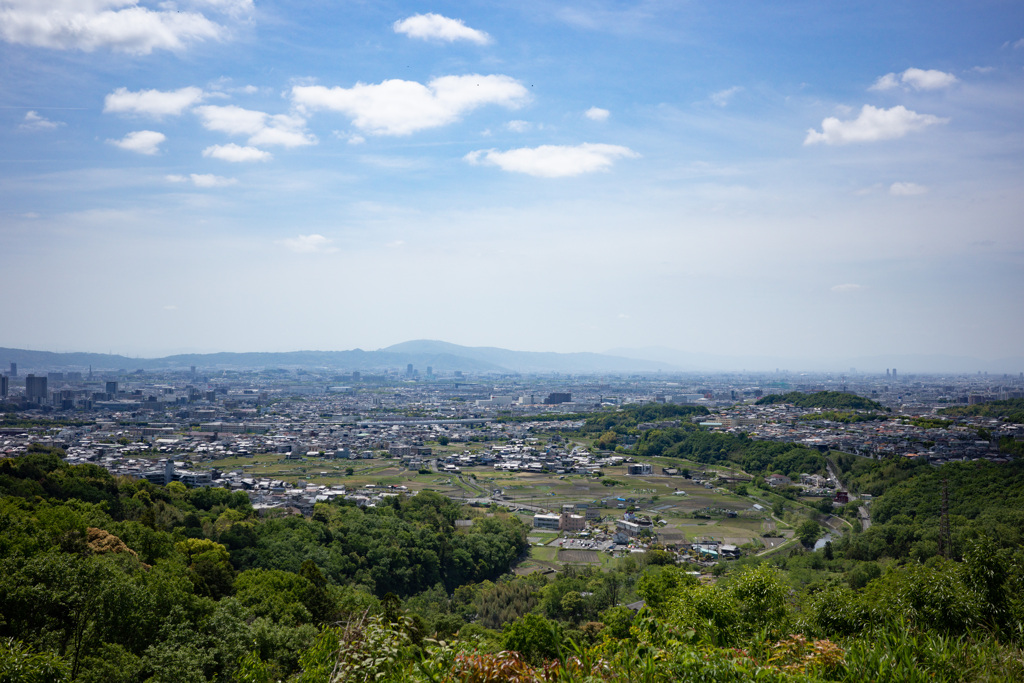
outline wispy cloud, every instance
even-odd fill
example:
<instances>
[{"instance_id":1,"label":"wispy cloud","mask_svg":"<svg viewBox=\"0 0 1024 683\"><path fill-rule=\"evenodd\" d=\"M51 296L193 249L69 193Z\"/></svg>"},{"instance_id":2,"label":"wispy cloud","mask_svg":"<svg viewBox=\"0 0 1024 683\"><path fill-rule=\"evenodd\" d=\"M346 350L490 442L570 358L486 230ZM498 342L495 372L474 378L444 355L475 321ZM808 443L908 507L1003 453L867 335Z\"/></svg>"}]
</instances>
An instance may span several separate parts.
<instances>
[{"instance_id":1,"label":"wispy cloud","mask_svg":"<svg viewBox=\"0 0 1024 683\"><path fill-rule=\"evenodd\" d=\"M180 183L192 182L197 187L205 188L222 187L234 185L238 183L237 178L230 178L209 174L193 174L186 175L169 175L165 177L169 182Z\"/></svg>"},{"instance_id":2,"label":"wispy cloud","mask_svg":"<svg viewBox=\"0 0 1024 683\"><path fill-rule=\"evenodd\" d=\"M35 110L31 110L26 113L23 121L19 126L20 129L25 130L37 131L46 130L52 130L64 125L64 122L59 122L51 121L40 115Z\"/></svg>"},{"instance_id":3,"label":"wispy cloud","mask_svg":"<svg viewBox=\"0 0 1024 683\"><path fill-rule=\"evenodd\" d=\"M831 145L838 145L859 142L872 142L900 138L911 132L919 131L929 126L948 122L948 119L926 114L919 114L900 105L889 109L876 108L870 105L864 105L858 117L853 120L843 121L834 117L823 119L821 132L811 129L804 141L805 145L820 143Z\"/></svg>"},{"instance_id":4,"label":"wispy cloud","mask_svg":"<svg viewBox=\"0 0 1024 683\"><path fill-rule=\"evenodd\" d=\"M844 284L840 284L830 287L831 291L839 293L849 293L859 291L866 289L864 285L849 283Z\"/></svg>"},{"instance_id":5,"label":"wispy cloud","mask_svg":"<svg viewBox=\"0 0 1024 683\"><path fill-rule=\"evenodd\" d=\"M714 104L720 107L726 107L734 96L744 89L740 86L734 86L711 94L710 99Z\"/></svg>"},{"instance_id":6,"label":"wispy cloud","mask_svg":"<svg viewBox=\"0 0 1024 683\"><path fill-rule=\"evenodd\" d=\"M497 166L505 171L522 173L533 176L550 178L574 176L597 171L608 170L617 159L639 157L637 153L626 147L614 145L585 143L577 146L565 146L545 145L533 148L519 148L506 151L490 150L480 150L471 152L464 157L470 164L489 164Z\"/></svg>"},{"instance_id":7,"label":"wispy cloud","mask_svg":"<svg viewBox=\"0 0 1024 683\"><path fill-rule=\"evenodd\" d=\"M277 241L277 243L296 253L304 254L319 253L332 253L339 250L331 246L332 240L319 234L312 234L310 235L299 235L293 238L288 238Z\"/></svg>"},{"instance_id":8,"label":"wispy cloud","mask_svg":"<svg viewBox=\"0 0 1024 683\"><path fill-rule=\"evenodd\" d=\"M461 116L481 106L492 104L515 109L528 101L528 92L520 82L508 76L471 74L459 76L444 76L432 80L426 85L413 81L395 79L376 84L358 83L350 88L315 86L293 86L291 96L297 105L314 109L324 109L342 113L351 117L355 126L366 133L381 135L407 135L420 130L439 127L459 120Z\"/></svg>"},{"instance_id":9,"label":"wispy cloud","mask_svg":"<svg viewBox=\"0 0 1024 683\"><path fill-rule=\"evenodd\" d=\"M894 196L910 196L926 194L929 190L928 187L911 182L894 182L889 189L890 194Z\"/></svg>"},{"instance_id":10,"label":"wispy cloud","mask_svg":"<svg viewBox=\"0 0 1024 683\"><path fill-rule=\"evenodd\" d=\"M491 37L485 32L466 26L462 20L450 18L433 13L417 14L394 23L393 28L396 33L404 34L413 38L451 42L462 40L482 45L491 43Z\"/></svg>"},{"instance_id":11,"label":"wispy cloud","mask_svg":"<svg viewBox=\"0 0 1024 683\"><path fill-rule=\"evenodd\" d=\"M605 109L594 106L584 112L585 117L593 121L602 122L607 120L610 115L610 110Z\"/></svg>"},{"instance_id":12,"label":"wispy cloud","mask_svg":"<svg viewBox=\"0 0 1024 683\"><path fill-rule=\"evenodd\" d=\"M947 88L959 82L955 75L937 70L924 70L917 68L909 68L901 73L889 73L879 77L869 90L881 91L894 89L902 85L907 86L915 90L933 90Z\"/></svg>"},{"instance_id":13,"label":"wispy cloud","mask_svg":"<svg viewBox=\"0 0 1024 683\"><path fill-rule=\"evenodd\" d=\"M247 146L245 147L232 143L225 145L216 145L205 148L201 154L205 157L213 158L234 163L270 161L273 157L270 153L260 149Z\"/></svg>"},{"instance_id":14,"label":"wispy cloud","mask_svg":"<svg viewBox=\"0 0 1024 683\"><path fill-rule=\"evenodd\" d=\"M205 95L202 89L191 86L172 91L142 90L134 92L122 87L107 95L104 102L104 113L112 113L146 115L159 119L165 116L178 116L186 109L201 101Z\"/></svg>"},{"instance_id":15,"label":"wispy cloud","mask_svg":"<svg viewBox=\"0 0 1024 683\"><path fill-rule=\"evenodd\" d=\"M166 140L166 136L159 132L147 130L130 132L123 138L119 140L110 139L108 142L122 149L147 155L155 155L160 151L158 146Z\"/></svg>"}]
</instances>

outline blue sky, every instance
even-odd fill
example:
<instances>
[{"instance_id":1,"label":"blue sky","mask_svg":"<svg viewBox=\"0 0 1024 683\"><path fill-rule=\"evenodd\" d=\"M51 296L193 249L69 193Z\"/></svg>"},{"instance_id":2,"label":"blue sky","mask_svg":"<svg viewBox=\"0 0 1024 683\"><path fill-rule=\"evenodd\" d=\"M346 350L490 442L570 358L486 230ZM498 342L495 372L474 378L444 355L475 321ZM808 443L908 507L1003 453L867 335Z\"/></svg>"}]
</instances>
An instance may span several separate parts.
<instances>
[{"instance_id":1,"label":"blue sky","mask_svg":"<svg viewBox=\"0 0 1024 683\"><path fill-rule=\"evenodd\" d=\"M966 355L989 359L1021 355L1024 323L1024 5L1018 2L483 2L435 3L226 0L0 0L0 317L2 346L152 355L183 351L377 348L416 337L529 350L574 351L659 346L694 352L822 357L909 353Z\"/></svg>"}]
</instances>

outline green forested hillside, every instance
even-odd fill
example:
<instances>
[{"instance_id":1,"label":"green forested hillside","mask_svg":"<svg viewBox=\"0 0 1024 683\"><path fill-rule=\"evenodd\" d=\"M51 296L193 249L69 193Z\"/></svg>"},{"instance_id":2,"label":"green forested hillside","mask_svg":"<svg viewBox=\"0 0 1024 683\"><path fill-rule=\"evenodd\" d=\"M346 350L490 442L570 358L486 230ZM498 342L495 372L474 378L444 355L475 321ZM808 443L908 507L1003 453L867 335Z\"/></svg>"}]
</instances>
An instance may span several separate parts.
<instances>
[{"instance_id":1,"label":"green forested hillside","mask_svg":"<svg viewBox=\"0 0 1024 683\"><path fill-rule=\"evenodd\" d=\"M839 457L839 464L857 483L899 473L874 504L873 528L834 540L818 552L803 548L721 564L699 581L660 549L624 558L613 571L571 567L554 575L514 576L507 572L525 547L525 527L502 513L479 517L465 531L453 523L471 512L428 492L372 510L321 503L310 517L259 518L243 493L115 479L96 466L67 466L56 452L40 451L0 465L0 681L183 682L488 681L1003 681L1024 680L1024 553L1021 549L1023 466L968 463L940 468ZM644 444L708 458L738 458L751 467L809 470L816 452L686 429L666 439L654 434ZM944 479L954 544L942 558L935 545ZM624 605L644 600L638 613Z\"/></svg>"},{"instance_id":2,"label":"green forested hillside","mask_svg":"<svg viewBox=\"0 0 1024 683\"><path fill-rule=\"evenodd\" d=\"M733 464L752 474L766 474L776 471L796 478L801 473L825 473L825 459L817 450L793 444L754 440L743 434L737 435L706 430L690 423L676 428L650 430L642 434L636 446L636 453L640 456L660 456L684 458L707 464Z\"/></svg>"},{"instance_id":3,"label":"green forested hillside","mask_svg":"<svg viewBox=\"0 0 1024 683\"><path fill-rule=\"evenodd\" d=\"M763 405L787 403L802 408L820 408L834 410L851 409L885 411L884 406L872 400L851 393L835 391L823 391L811 393L794 391L785 393L766 395L756 401L756 405Z\"/></svg>"},{"instance_id":4,"label":"green forested hillside","mask_svg":"<svg viewBox=\"0 0 1024 683\"><path fill-rule=\"evenodd\" d=\"M1010 399L987 402L968 406L956 406L942 409L937 412L942 415L957 416L978 416L996 418L1009 422L1024 424L1024 399Z\"/></svg>"}]
</instances>

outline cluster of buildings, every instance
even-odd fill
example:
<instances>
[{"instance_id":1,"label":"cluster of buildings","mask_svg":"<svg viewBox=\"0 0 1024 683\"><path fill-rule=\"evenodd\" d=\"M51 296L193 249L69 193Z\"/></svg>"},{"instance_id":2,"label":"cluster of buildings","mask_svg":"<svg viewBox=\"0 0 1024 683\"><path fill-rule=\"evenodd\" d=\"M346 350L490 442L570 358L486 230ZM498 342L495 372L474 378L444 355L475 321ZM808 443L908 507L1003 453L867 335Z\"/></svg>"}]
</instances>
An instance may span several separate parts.
<instances>
[{"instance_id":1,"label":"cluster of buildings","mask_svg":"<svg viewBox=\"0 0 1024 683\"><path fill-rule=\"evenodd\" d=\"M0 378L0 397L6 417L25 421L28 426L0 426L0 456L16 456L33 443L61 446L71 462L95 462L118 474L163 481L172 462L174 479L193 485L221 485L249 492L255 499L277 502L337 495L331 491L249 478L242 472L216 472L217 459L274 452L286 459L333 458L346 461L389 456L414 469L430 467L456 474L464 467L482 466L513 472L551 472L557 474L597 474L604 465L621 464L628 451L622 455L594 454L555 436L541 444L532 436L540 431L570 434L581 426L586 413L634 404L676 403L706 406L713 413L695 418L711 429L745 432L753 437L874 456L893 454L935 462L978 458L1003 459L995 442L1002 437L1024 438L1021 426L979 418L959 421L948 429L912 423L914 417L933 417L937 407L1024 396L1024 376L908 376L889 369L885 374L797 375L785 372L627 376L571 376L457 373L443 377L400 370L373 375L318 368L195 368L155 371L78 368L18 368L14 363ZM881 402L896 419L846 424L829 421L826 415L785 405L752 405L760 395L790 391L848 390ZM462 453L437 457L436 444L463 445ZM651 474L647 463L627 463L630 475ZM678 419L639 425L639 431L681 424ZM551 413L572 413L573 420L545 421ZM814 491L828 489L822 482L800 482ZM395 492L360 492L372 504L376 496ZM992 438L978 439L982 427ZM497 440L504 445L483 447Z\"/></svg>"}]
</instances>

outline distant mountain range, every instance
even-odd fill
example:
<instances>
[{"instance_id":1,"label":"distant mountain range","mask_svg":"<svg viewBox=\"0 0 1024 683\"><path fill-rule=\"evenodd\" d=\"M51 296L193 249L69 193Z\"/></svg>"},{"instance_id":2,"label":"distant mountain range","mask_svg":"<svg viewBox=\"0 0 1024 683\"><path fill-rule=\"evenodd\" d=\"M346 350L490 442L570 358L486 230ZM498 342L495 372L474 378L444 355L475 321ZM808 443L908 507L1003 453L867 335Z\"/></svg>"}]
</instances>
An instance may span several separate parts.
<instances>
[{"instance_id":1,"label":"distant mountain range","mask_svg":"<svg viewBox=\"0 0 1024 683\"><path fill-rule=\"evenodd\" d=\"M123 369L129 371L142 370L205 368L241 369L246 368L329 368L341 371L363 371L402 370L410 363L422 374L428 366L439 372L460 370L465 372L528 373L569 373L578 374L601 373L678 371L669 363L592 353L558 353L522 352L490 347L466 347L439 341L421 340L406 342L375 351L357 349L345 351L317 351L183 354L151 359L133 358L113 354L44 352L0 347L0 368L6 369L9 362L18 363L20 375L30 371L86 370L91 366L94 371Z\"/></svg>"},{"instance_id":2,"label":"distant mountain range","mask_svg":"<svg viewBox=\"0 0 1024 683\"><path fill-rule=\"evenodd\" d=\"M6 370L9 362L18 363L20 375L32 371L88 370L135 370L186 369L193 365L203 369L292 368L326 368L338 370L367 372L402 369L411 363L422 375L428 366L439 372L461 371L475 373L558 373L581 374L734 371L803 371L846 372L853 368L866 373L884 373L887 368L897 368L900 373L965 373L984 372L1015 375L1024 370L1024 357L988 361L967 357L928 355L899 355L824 359L760 356L732 356L684 352L665 347L619 348L603 353L524 352L492 347L470 347L432 340L415 340L401 343L374 351L361 350L183 354L147 359L96 353L57 353L0 347L0 369Z\"/></svg>"}]
</instances>

